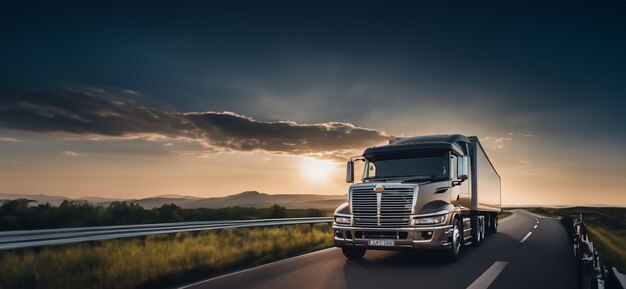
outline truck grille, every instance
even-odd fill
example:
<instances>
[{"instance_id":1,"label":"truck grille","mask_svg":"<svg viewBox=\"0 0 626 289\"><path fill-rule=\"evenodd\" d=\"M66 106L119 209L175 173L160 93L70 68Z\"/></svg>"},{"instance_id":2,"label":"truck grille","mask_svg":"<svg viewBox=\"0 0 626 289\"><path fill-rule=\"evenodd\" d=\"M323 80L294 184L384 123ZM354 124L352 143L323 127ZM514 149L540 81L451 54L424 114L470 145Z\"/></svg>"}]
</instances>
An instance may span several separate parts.
<instances>
[{"instance_id":1,"label":"truck grille","mask_svg":"<svg viewBox=\"0 0 626 289\"><path fill-rule=\"evenodd\" d=\"M403 227L409 225L410 221L410 215L412 211L414 192L414 188L385 188L385 191L381 193L380 202L378 201L377 194L371 187L367 189L353 189L351 197L351 206L354 217L354 225L366 227Z\"/></svg>"},{"instance_id":2,"label":"truck grille","mask_svg":"<svg viewBox=\"0 0 626 289\"><path fill-rule=\"evenodd\" d=\"M357 231L354 233L356 239L391 239L404 240L408 238L408 232L394 232L388 231L390 232L383 231L379 232Z\"/></svg>"}]
</instances>

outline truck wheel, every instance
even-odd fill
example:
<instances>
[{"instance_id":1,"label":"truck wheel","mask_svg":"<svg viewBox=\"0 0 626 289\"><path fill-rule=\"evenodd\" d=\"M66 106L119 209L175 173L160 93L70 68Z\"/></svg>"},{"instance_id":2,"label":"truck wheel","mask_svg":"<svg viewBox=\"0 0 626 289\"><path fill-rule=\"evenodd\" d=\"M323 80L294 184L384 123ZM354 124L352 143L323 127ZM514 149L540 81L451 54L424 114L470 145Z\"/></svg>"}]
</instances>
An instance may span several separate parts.
<instances>
[{"instance_id":1,"label":"truck wheel","mask_svg":"<svg viewBox=\"0 0 626 289\"><path fill-rule=\"evenodd\" d=\"M485 240L486 232L488 229L488 225L485 221L485 218L483 218L482 221L478 222L480 223L480 243L481 243Z\"/></svg>"},{"instance_id":2,"label":"truck wheel","mask_svg":"<svg viewBox=\"0 0 626 289\"><path fill-rule=\"evenodd\" d=\"M446 251L446 259L453 262L458 260L460 257L461 246L463 242L462 229L459 221L456 218L453 223L453 229L451 239L451 248Z\"/></svg>"},{"instance_id":3,"label":"truck wheel","mask_svg":"<svg viewBox=\"0 0 626 289\"><path fill-rule=\"evenodd\" d=\"M498 224L498 215L497 213L493 213L490 219L492 220L490 223L490 227L489 229L490 233L495 233L497 232Z\"/></svg>"},{"instance_id":4,"label":"truck wheel","mask_svg":"<svg viewBox=\"0 0 626 289\"><path fill-rule=\"evenodd\" d=\"M497 213L494 213L494 218L493 233L496 233L498 229L498 223L499 217Z\"/></svg>"},{"instance_id":5,"label":"truck wheel","mask_svg":"<svg viewBox=\"0 0 626 289\"><path fill-rule=\"evenodd\" d=\"M480 218L476 217L473 217L471 221L471 226L472 226L471 230L472 238L472 244L474 247L478 247L482 242L482 236L481 232L482 228Z\"/></svg>"},{"instance_id":6,"label":"truck wheel","mask_svg":"<svg viewBox=\"0 0 626 289\"><path fill-rule=\"evenodd\" d=\"M350 259L361 259L364 255L366 251L367 250L362 248L346 247L342 247L342 251L345 257L346 257Z\"/></svg>"}]
</instances>

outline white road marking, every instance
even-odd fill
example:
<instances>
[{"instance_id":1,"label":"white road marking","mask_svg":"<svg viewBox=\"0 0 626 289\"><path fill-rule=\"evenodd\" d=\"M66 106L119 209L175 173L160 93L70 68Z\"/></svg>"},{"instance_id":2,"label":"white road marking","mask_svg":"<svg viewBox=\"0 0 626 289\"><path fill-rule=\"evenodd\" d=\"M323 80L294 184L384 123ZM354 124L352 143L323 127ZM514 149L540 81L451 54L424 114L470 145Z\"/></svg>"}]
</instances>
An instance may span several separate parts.
<instances>
[{"instance_id":1,"label":"white road marking","mask_svg":"<svg viewBox=\"0 0 626 289\"><path fill-rule=\"evenodd\" d=\"M311 255L327 252L331 250L336 250L335 246L330 248L324 249L301 255L269 263L254 267L218 276L208 279L179 287L177 289L183 289L193 287L197 285L209 282L226 277L246 272L266 267L274 266L280 264L298 259L310 256Z\"/></svg>"},{"instance_id":2,"label":"white road marking","mask_svg":"<svg viewBox=\"0 0 626 289\"><path fill-rule=\"evenodd\" d=\"M480 276L471 284L466 289L487 289L493 282L506 266L507 266L508 262L496 262L490 267Z\"/></svg>"},{"instance_id":3,"label":"white road marking","mask_svg":"<svg viewBox=\"0 0 626 289\"><path fill-rule=\"evenodd\" d=\"M520 242L520 243L524 243L530 236L532 233L533 232L529 232Z\"/></svg>"},{"instance_id":4,"label":"white road marking","mask_svg":"<svg viewBox=\"0 0 626 289\"><path fill-rule=\"evenodd\" d=\"M535 225L534 228L537 228L537 225Z\"/></svg>"}]
</instances>

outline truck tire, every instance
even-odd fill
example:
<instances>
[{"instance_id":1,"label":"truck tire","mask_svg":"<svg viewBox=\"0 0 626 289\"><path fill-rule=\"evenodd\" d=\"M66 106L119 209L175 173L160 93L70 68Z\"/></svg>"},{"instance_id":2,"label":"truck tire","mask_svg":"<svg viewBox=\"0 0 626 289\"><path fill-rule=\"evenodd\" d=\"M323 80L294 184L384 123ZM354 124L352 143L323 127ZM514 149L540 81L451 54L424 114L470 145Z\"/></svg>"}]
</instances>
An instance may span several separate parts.
<instances>
[{"instance_id":1,"label":"truck tire","mask_svg":"<svg viewBox=\"0 0 626 289\"><path fill-rule=\"evenodd\" d=\"M347 257L349 259L361 259L364 255L366 251L367 250L363 248L347 247L342 247L342 252L346 258Z\"/></svg>"},{"instance_id":2,"label":"truck tire","mask_svg":"<svg viewBox=\"0 0 626 289\"><path fill-rule=\"evenodd\" d=\"M451 245L450 249L445 252L445 258L449 261L454 262L459 260L461 248L463 241L462 229L461 224L457 218L453 222L453 229L451 239L450 241Z\"/></svg>"},{"instance_id":3,"label":"truck tire","mask_svg":"<svg viewBox=\"0 0 626 289\"><path fill-rule=\"evenodd\" d=\"M482 239L483 235L481 231L483 230L480 218L477 216L473 217L472 216L471 222L472 246L477 247L482 243Z\"/></svg>"},{"instance_id":4,"label":"truck tire","mask_svg":"<svg viewBox=\"0 0 626 289\"><path fill-rule=\"evenodd\" d=\"M494 213L494 222L493 233L496 233L498 230L499 223L498 225L499 218L499 215L496 213Z\"/></svg>"},{"instance_id":5,"label":"truck tire","mask_svg":"<svg viewBox=\"0 0 626 289\"><path fill-rule=\"evenodd\" d=\"M481 243L484 242L485 238L487 233L486 233L488 229L488 224L486 223L486 219L483 217L480 222L480 227Z\"/></svg>"},{"instance_id":6,"label":"truck tire","mask_svg":"<svg viewBox=\"0 0 626 289\"><path fill-rule=\"evenodd\" d=\"M496 233L497 233L498 223L498 214L496 213L492 213L490 217L490 222L489 231L491 234Z\"/></svg>"}]
</instances>

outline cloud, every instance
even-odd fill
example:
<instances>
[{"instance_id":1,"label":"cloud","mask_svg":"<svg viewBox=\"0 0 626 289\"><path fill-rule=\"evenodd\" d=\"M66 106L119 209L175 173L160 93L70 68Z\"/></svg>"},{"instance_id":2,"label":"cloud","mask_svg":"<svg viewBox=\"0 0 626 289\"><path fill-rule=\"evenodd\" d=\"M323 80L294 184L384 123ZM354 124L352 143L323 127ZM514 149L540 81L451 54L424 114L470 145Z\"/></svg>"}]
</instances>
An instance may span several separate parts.
<instances>
[{"instance_id":1,"label":"cloud","mask_svg":"<svg viewBox=\"0 0 626 289\"><path fill-rule=\"evenodd\" d=\"M508 147L509 143L514 142L514 139L519 139L518 136L529 137L533 137L537 135L531 135L523 133L509 132L504 136L494 136L496 137L489 136L481 137L481 141L485 147L492 149L503 149Z\"/></svg>"},{"instance_id":2,"label":"cloud","mask_svg":"<svg viewBox=\"0 0 626 289\"><path fill-rule=\"evenodd\" d=\"M383 143L392 136L381 131L359 127L347 122L331 122L311 124L302 124L291 121L263 122L232 112L168 112L140 105L131 99L102 92L87 92L63 90L49 90L45 91L0 89L0 125L8 128L74 138L80 138L96 140L110 138L134 138L151 139L166 138L195 140L203 145L203 151L198 154L226 151L250 151L261 150L279 154L308 155L330 158L341 158L349 154L353 150Z\"/></svg>"},{"instance_id":3,"label":"cloud","mask_svg":"<svg viewBox=\"0 0 626 289\"><path fill-rule=\"evenodd\" d=\"M509 132L508 135L511 136L515 135L519 136L528 137L535 137L538 135L536 134L525 133L519 132Z\"/></svg>"},{"instance_id":4,"label":"cloud","mask_svg":"<svg viewBox=\"0 0 626 289\"><path fill-rule=\"evenodd\" d=\"M69 157L77 157L82 155L83 154L72 151L67 150L67 151L62 152L61 155Z\"/></svg>"},{"instance_id":5,"label":"cloud","mask_svg":"<svg viewBox=\"0 0 626 289\"><path fill-rule=\"evenodd\" d=\"M495 138L494 141L496 142L511 141L512 141L512 138L508 137L498 137L500 138Z\"/></svg>"},{"instance_id":6,"label":"cloud","mask_svg":"<svg viewBox=\"0 0 626 289\"><path fill-rule=\"evenodd\" d=\"M0 137L0 142L20 142L20 140L14 138L6 137Z\"/></svg>"}]
</instances>

